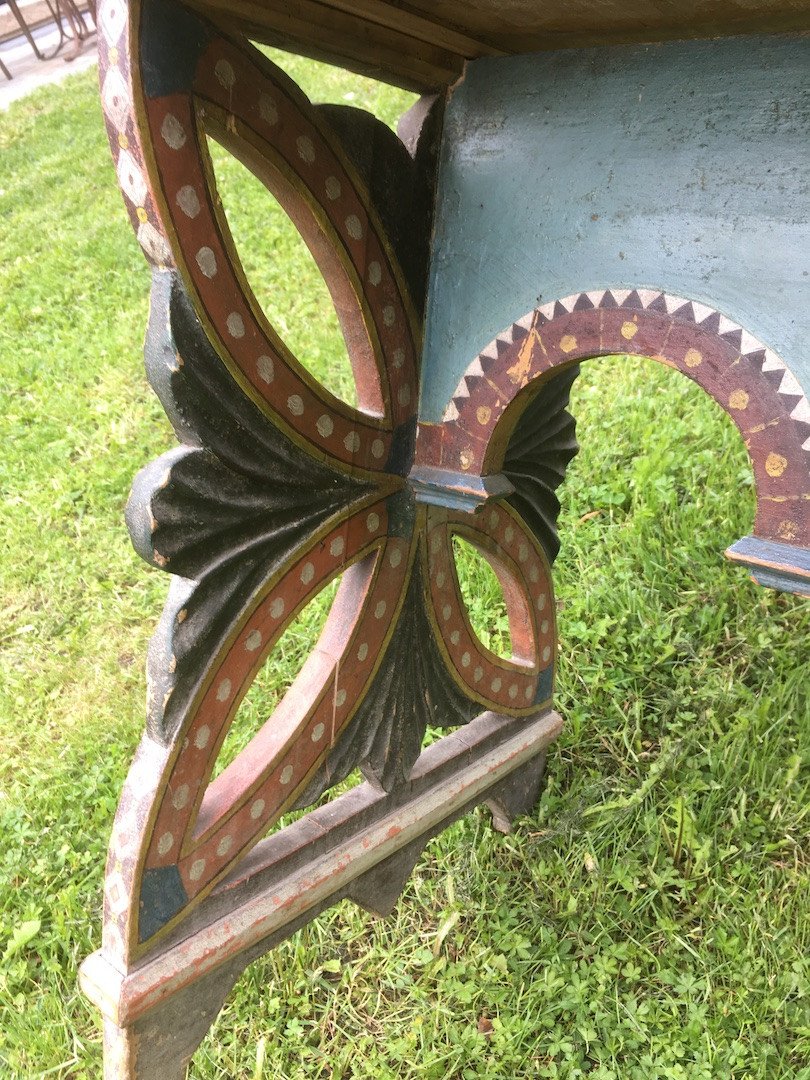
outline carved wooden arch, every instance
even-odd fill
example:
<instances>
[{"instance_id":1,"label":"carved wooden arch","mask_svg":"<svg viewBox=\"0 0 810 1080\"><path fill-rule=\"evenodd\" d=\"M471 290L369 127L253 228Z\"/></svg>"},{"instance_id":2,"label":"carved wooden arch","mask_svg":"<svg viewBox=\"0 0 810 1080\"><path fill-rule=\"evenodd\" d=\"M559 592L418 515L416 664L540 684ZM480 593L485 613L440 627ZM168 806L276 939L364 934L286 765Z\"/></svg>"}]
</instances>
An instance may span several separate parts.
<instances>
[{"instance_id":1,"label":"carved wooden arch","mask_svg":"<svg viewBox=\"0 0 810 1080\"><path fill-rule=\"evenodd\" d=\"M780 357L733 320L704 304L655 290L640 288L581 292L536 308L493 340L470 365L455 390L441 424L420 426L415 473L439 500L441 493L472 506L503 490L500 475L512 431L536 393L567 368L582 360L616 354L631 354L654 359L685 374L704 389L731 417L744 439L754 472L757 500L754 533L730 549L729 556L767 574L768 568L797 579L781 585L806 592L810 587L810 409L800 383Z\"/></svg>"}]
</instances>

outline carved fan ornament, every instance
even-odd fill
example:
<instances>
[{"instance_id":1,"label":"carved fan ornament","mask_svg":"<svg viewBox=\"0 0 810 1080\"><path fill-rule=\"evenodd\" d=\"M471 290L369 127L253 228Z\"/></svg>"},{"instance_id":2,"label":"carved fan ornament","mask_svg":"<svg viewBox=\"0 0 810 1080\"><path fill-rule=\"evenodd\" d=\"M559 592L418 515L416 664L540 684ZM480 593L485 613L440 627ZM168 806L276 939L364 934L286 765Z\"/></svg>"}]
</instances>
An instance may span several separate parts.
<instances>
[{"instance_id":1,"label":"carved fan ornament","mask_svg":"<svg viewBox=\"0 0 810 1080\"><path fill-rule=\"evenodd\" d=\"M149 651L148 725L118 809L108 865L104 949L128 964L204 897L288 809L305 806L359 765L367 779L387 790L405 780L420 751L426 727L460 725L484 711L530 717L551 700L556 641L549 561L557 552L555 488L576 448L571 418L565 410L574 370L551 382L537 401L550 421L539 435L529 419L513 433L505 470L516 490L478 515L417 502L408 475L414 458L425 256L409 237L397 192L419 199L417 163L387 128L354 110L313 107L290 80L247 43L232 41L176 4L163 0L138 6L108 1L101 9L102 98L119 178L133 226L153 269L152 307L146 347L147 372L182 444L146 468L135 481L126 516L136 549L146 560L174 575L163 617ZM361 406L356 410L335 398L306 371L267 322L244 277L217 194L205 138L214 137L264 181L303 235L330 288L349 351ZM343 574L325 629L288 693L249 744L215 780L210 781L223 740L247 690L291 621L330 581ZM489 560L505 591L514 656L504 660L486 649L473 630L462 599L453 552L454 534L470 542ZM389 199L375 193L363 154L373 142L374 167L387 169Z\"/></svg>"}]
</instances>

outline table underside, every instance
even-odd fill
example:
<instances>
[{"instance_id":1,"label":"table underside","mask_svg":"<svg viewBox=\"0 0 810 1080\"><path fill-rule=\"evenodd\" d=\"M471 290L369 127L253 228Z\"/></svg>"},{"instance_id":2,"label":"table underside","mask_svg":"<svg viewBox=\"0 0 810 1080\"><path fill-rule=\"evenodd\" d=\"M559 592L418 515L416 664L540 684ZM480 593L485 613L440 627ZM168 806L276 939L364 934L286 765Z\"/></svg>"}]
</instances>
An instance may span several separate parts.
<instances>
[{"instance_id":1,"label":"table underside","mask_svg":"<svg viewBox=\"0 0 810 1080\"><path fill-rule=\"evenodd\" d=\"M486 56L512 55L580 46L807 30L810 25L810 0L660 0L654 5L645 0L417 0L407 3L384 0L191 0L190 5L229 31L238 31L257 41L282 47L418 91L435 90L452 83L461 75L465 61Z\"/></svg>"}]
</instances>

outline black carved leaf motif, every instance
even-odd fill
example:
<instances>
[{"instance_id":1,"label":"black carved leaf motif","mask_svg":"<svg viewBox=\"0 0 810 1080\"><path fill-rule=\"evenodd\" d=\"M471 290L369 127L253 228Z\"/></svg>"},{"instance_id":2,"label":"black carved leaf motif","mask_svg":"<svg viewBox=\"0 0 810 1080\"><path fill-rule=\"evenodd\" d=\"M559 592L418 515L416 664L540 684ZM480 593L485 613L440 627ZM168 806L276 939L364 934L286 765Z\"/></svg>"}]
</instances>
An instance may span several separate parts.
<instances>
[{"instance_id":1,"label":"black carved leaf motif","mask_svg":"<svg viewBox=\"0 0 810 1080\"><path fill-rule=\"evenodd\" d=\"M365 484L321 464L299 449L240 391L208 341L175 275L155 274L147 366L151 382L168 413L179 438L186 444L162 456L142 471L135 480L127 509L127 522L136 550L149 562L177 575L149 654L149 729L155 738L167 739L196 689L205 664L224 641L241 611L265 581L297 553L317 528L371 490Z\"/></svg>"},{"instance_id":2,"label":"black carved leaf motif","mask_svg":"<svg viewBox=\"0 0 810 1080\"><path fill-rule=\"evenodd\" d=\"M579 365L574 365L544 385L523 412L508 443L502 471L516 489L507 500L520 515L545 549L550 562L554 560L560 549L557 526L560 504L555 492L564 479L567 467L579 449L575 436L576 420L567 410L572 385L579 373Z\"/></svg>"},{"instance_id":3,"label":"black carved leaf motif","mask_svg":"<svg viewBox=\"0 0 810 1080\"><path fill-rule=\"evenodd\" d=\"M378 670L359 707L298 802L299 808L309 805L326 789L342 780L358 765L366 779L386 791L405 781L421 750L427 726L452 727L467 723L480 712L480 706L471 700L457 687L439 650L426 609L426 594L421 562L418 554L397 624Z\"/></svg>"}]
</instances>

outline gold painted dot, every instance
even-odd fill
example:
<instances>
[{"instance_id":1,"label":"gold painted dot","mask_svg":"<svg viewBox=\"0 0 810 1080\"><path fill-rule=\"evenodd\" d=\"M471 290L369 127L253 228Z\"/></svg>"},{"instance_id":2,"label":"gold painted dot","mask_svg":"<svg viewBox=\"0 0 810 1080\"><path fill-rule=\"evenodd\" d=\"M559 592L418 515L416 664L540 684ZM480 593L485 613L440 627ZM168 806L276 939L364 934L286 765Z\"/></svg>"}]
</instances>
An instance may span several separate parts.
<instances>
[{"instance_id":1,"label":"gold painted dot","mask_svg":"<svg viewBox=\"0 0 810 1080\"><path fill-rule=\"evenodd\" d=\"M638 326L632 321L625 321L621 328L621 335L627 340L631 340L636 334L638 330Z\"/></svg>"},{"instance_id":2,"label":"gold painted dot","mask_svg":"<svg viewBox=\"0 0 810 1080\"><path fill-rule=\"evenodd\" d=\"M226 855L233 845L233 837L226 834L219 842L216 849L217 855L221 857Z\"/></svg>"},{"instance_id":3,"label":"gold painted dot","mask_svg":"<svg viewBox=\"0 0 810 1080\"><path fill-rule=\"evenodd\" d=\"M347 690L342 688L337 693L335 696L335 707L340 708L345 704L347 696Z\"/></svg>"},{"instance_id":4,"label":"gold painted dot","mask_svg":"<svg viewBox=\"0 0 810 1080\"><path fill-rule=\"evenodd\" d=\"M265 805L265 801L260 798L253 803L250 809L250 817L254 820L260 818L264 811Z\"/></svg>"},{"instance_id":5,"label":"gold painted dot","mask_svg":"<svg viewBox=\"0 0 810 1080\"><path fill-rule=\"evenodd\" d=\"M769 476L774 477L780 477L786 470L788 463L786 458L776 453L769 453L765 463L765 468Z\"/></svg>"},{"instance_id":6,"label":"gold painted dot","mask_svg":"<svg viewBox=\"0 0 810 1080\"><path fill-rule=\"evenodd\" d=\"M550 659L551 652L551 648L549 646L545 646L542 651L542 658L545 663Z\"/></svg>"},{"instance_id":7,"label":"gold painted dot","mask_svg":"<svg viewBox=\"0 0 810 1080\"><path fill-rule=\"evenodd\" d=\"M314 579L315 573L315 569L312 562L307 562L302 569L300 576L302 584L307 585Z\"/></svg>"},{"instance_id":8,"label":"gold painted dot","mask_svg":"<svg viewBox=\"0 0 810 1080\"><path fill-rule=\"evenodd\" d=\"M118 137L118 141L119 145L122 149L127 149L129 146L129 140L125 133L119 133Z\"/></svg>"},{"instance_id":9,"label":"gold painted dot","mask_svg":"<svg viewBox=\"0 0 810 1080\"><path fill-rule=\"evenodd\" d=\"M375 439L371 446L371 452L373 457L377 459L381 458L383 456L385 449L385 443L380 439Z\"/></svg>"},{"instance_id":10,"label":"gold painted dot","mask_svg":"<svg viewBox=\"0 0 810 1080\"><path fill-rule=\"evenodd\" d=\"M248 651L253 652L257 651L260 647L262 643L262 634L257 630L253 630L248 636L245 642L245 647Z\"/></svg>"},{"instance_id":11,"label":"gold painted dot","mask_svg":"<svg viewBox=\"0 0 810 1080\"><path fill-rule=\"evenodd\" d=\"M508 694L510 699L514 700L518 696L519 688L517 684L512 684L509 689Z\"/></svg>"},{"instance_id":12,"label":"gold painted dot","mask_svg":"<svg viewBox=\"0 0 810 1080\"><path fill-rule=\"evenodd\" d=\"M471 657L470 653L465 651L461 658L461 663L464 668L469 667L471 661Z\"/></svg>"},{"instance_id":13,"label":"gold painted dot","mask_svg":"<svg viewBox=\"0 0 810 1080\"><path fill-rule=\"evenodd\" d=\"M280 775L280 783L286 786L291 782L294 773L293 766L289 764L285 766Z\"/></svg>"},{"instance_id":14,"label":"gold painted dot","mask_svg":"<svg viewBox=\"0 0 810 1080\"><path fill-rule=\"evenodd\" d=\"M389 560L390 566L393 568L397 568L401 564L402 558L402 552L399 548L395 548L390 551Z\"/></svg>"},{"instance_id":15,"label":"gold painted dot","mask_svg":"<svg viewBox=\"0 0 810 1080\"><path fill-rule=\"evenodd\" d=\"M532 697L532 685L527 685L524 691L524 696L527 701L530 701Z\"/></svg>"},{"instance_id":16,"label":"gold painted dot","mask_svg":"<svg viewBox=\"0 0 810 1080\"><path fill-rule=\"evenodd\" d=\"M337 557L343 554L345 546L344 538L339 536L333 539L330 545L330 552L333 557Z\"/></svg>"},{"instance_id":17,"label":"gold painted dot","mask_svg":"<svg viewBox=\"0 0 810 1080\"><path fill-rule=\"evenodd\" d=\"M387 609L387 605L385 601L381 599L377 604L374 611L375 618L380 619L385 615Z\"/></svg>"},{"instance_id":18,"label":"gold painted dot","mask_svg":"<svg viewBox=\"0 0 810 1080\"><path fill-rule=\"evenodd\" d=\"M114 46L109 49L108 54L108 60L110 64L115 65L118 63L119 57L119 52L117 47Z\"/></svg>"},{"instance_id":19,"label":"gold painted dot","mask_svg":"<svg viewBox=\"0 0 810 1080\"><path fill-rule=\"evenodd\" d=\"M230 697L232 689L232 684L230 679L224 678L220 683L217 689L217 700L224 702Z\"/></svg>"},{"instance_id":20,"label":"gold painted dot","mask_svg":"<svg viewBox=\"0 0 810 1080\"><path fill-rule=\"evenodd\" d=\"M312 730L311 737L311 742L317 742L321 740L325 731L325 725L322 723L317 723Z\"/></svg>"},{"instance_id":21,"label":"gold painted dot","mask_svg":"<svg viewBox=\"0 0 810 1080\"><path fill-rule=\"evenodd\" d=\"M140 206L136 210L136 215L141 223L146 223L148 220L148 214L144 207Z\"/></svg>"},{"instance_id":22,"label":"gold painted dot","mask_svg":"<svg viewBox=\"0 0 810 1080\"><path fill-rule=\"evenodd\" d=\"M457 646L460 642L460 633L458 630L454 630L450 636L450 641L452 645Z\"/></svg>"},{"instance_id":23,"label":"gold painted dot","mask_svg":"<svg viewBox=\"0 0 810 1080\"><path fill-rule=\"evenodd\" d=\"M502 685L502 681L500 677L496 677L491 684L491 688L492 692L497 693L501 690Z\"/></svg>"},{"instance_id":24,"label":"gold painted dot","mask_svg":"<svg viewBox=\"0 0 810 1080\"><path fill-rule=\"evenodd\" d=\"M560 349L567 354L577 348L577 339L572 335L564 335L560 341Z\"/></svg>"},{"instance_id":25,"label":"gold painted dot","mask_svg":"<svg viewBox=\"0 0 810 1080\"><path fill-rule=\"evenodd\" d=\"M747 407L750 399L748 393L741 389L738 389L731 394L729 400L729 407L736 410L745 410Z\"/></svg>"},{"instance_id":26,"label":"gold painted dot","mask_svg":"<svg viewBox=\"0 0 810 1080\"><path fill-rule=\"evenodd\" d=\"M442 611L442 615L445 621L449 620L452 614L452 607L448 604L443 606Z\"/></svg>"},{"instance_id":27,"label":"gold painted dot","mask_svg":"<svg viewBox=\"0 0 810 1080\"><path fill-rule=\"evenodd\" d=\"M788 520L784 520L779 523L777 530L778 536L782 539L790 541L795 540L798 534L798 529L795 522Z\"/></svg>"},{"instance_id":28,"label":"gold painted dot","mask_svg":"<svg viewBox=\"0 0 810 1080\"><path fill-rule=\"evenodd\" d=\"M489 424L491 417L491 408L487 406L480 406L477 410L477 418L479 423L484 426Z\"/></svg>"},{"instance_id":29,"label":"gold painted dot","mask_svg":"<svg viewBox=\"0 0 810 1080\"><path fill-rule=\"evenodd\" d=\"M367 643L363 642L359 647L357 654L358 660L362 663L367 659L369 651L369 647Z\"/></svg>"},{"instance_id":30,"label":"gold painted dot","mask_svg":"<svg viewBox=\"0 0 810 1080\"><path fill-rule=\"evenodd\" d=\"M480 681L483 677L483 668L479 666L475 668L473 678L476 683Z\"/></svg>"},{"instance_id":31,"label":"gold painted dot","mask_svg":"<svg viewBox=\"0 0 810 1080\"><path fill-rule=\"evenodd\" d=\"M684 361L687 367L694 368L700 365L703 359L702 354L696 349L691 348L685 353Z\"/></svg>"},{"instance_id":32,"label":"gold painted dot","mask_svg":"<svg viewBox=\"0 0 810 1080\"><path fill-rule=\"evenodd\" d=\"M471 449L466 449L461 451L459 458L461 468L466 471L471 467L473 460L473 454Z\"/></svg>"},{"instance_id":33,"label":"gold painted dot","mask_svg":"<svg viewBox=\"0 0 810 1080\"><path fill-rule=\"evenodd\" d=\"M207 725L203 725L197 732L194 740L194 744L197 749L203 750L207 746L210 736L210 729Z\"/></svg>"},{"instance_id":34,"label":"gold painted dot","mask_svg":"<svg viewBox=\"0 0 810 1080\"><path fill-rule=\"evenodd\" d=\"M281 618L285 611L285 602L283 598L277 597L271 603L269 610L271 617L275 619Z\"/></svg>"}]
</instances>

